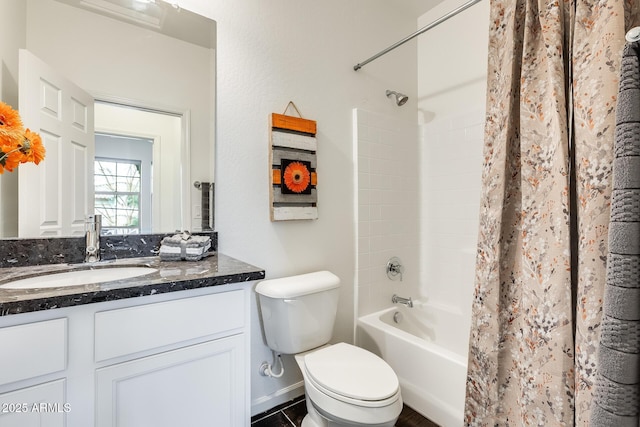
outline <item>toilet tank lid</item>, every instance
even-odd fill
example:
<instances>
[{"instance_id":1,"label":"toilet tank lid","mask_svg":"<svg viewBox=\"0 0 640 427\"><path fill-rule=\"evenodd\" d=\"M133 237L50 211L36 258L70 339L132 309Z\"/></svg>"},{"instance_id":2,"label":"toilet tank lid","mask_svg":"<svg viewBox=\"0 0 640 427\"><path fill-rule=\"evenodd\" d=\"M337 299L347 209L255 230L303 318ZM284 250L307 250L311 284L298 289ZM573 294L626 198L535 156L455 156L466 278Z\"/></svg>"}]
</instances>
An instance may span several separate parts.
<instances>
[{"instance_id":1,"label":"toilet tank lid","mask_svg":"<svg viewBox=\"0 0 640 427\"><path fill-rule=\"evenodd\" d=\"M255 290L258 294L272 298L292 298L304 295L311 294L339 287L340 283L340 279L334 274L328 271L319 271L310 273L274 279L265 280L258 283Z\"/></svg>"}]
</instances>

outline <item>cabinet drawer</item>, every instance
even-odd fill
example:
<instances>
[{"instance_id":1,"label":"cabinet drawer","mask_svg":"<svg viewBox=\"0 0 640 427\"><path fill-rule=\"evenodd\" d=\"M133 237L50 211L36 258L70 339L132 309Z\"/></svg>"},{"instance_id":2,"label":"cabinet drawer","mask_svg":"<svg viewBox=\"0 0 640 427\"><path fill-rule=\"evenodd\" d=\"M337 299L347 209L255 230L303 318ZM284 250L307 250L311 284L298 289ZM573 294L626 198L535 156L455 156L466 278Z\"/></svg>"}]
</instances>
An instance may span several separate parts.
<instances>
[{"instance_id":1,"label":"cabinet drawer","mask_svg":"<svg viewBox=\"0 0 640 427\"><path fill-rule=\"evenodd\" d=\"M0 385L36 377L64 370L66 366L67 354L67 318L57 319L2 328L0 330L0 339L3 349L0 353Z\"/></svg>"},{"instance_id":2,"label":"cabinet drawer","mask_svg":"<svg viewBox=\"0 0 640 427\"><path fill-rule=\"evenodd\" d=\"M243 289L204 296L188 298L95 313L95 361L97 362L178 343L211 335L221 335L228 331L238 330L244 327L245 306Z\"/></svg>"}]
</instances>

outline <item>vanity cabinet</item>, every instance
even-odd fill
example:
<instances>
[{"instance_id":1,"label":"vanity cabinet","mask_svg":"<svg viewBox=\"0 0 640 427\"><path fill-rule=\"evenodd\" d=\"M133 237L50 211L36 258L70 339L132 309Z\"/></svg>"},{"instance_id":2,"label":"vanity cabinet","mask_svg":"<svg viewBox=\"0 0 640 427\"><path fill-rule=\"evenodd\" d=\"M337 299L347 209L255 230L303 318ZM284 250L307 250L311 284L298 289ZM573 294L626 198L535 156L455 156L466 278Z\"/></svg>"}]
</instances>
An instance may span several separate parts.
<instances>
[{"instance_id":1,"label":"vanity cabinet","mask_svg":"<svg viewBox=\"0 0 640 427\"><path fill-rule=\"evenodd\" d=\"M242 329L245 323L243 305L245 296L243 291L236 290L217 294L95 313L95 357L97 362L151 351L152 355L100 368L96 372L96 427L124 427L194 425L244 426L244 367L245 341ZM214 339L168 351L156 352L175 343L185 343L207 337Z\"/></svg>"},{"instance_id":2,"label":"vanity cabinet","mask_svg":"<svg viewBox=\"0 0 640 427\"><path fill-rule=\"evenodd\" d=\"M245 426L250 424L249 309L251 282L247 282L87 305L0 317L0 339L3 349L0 353L0 426L84 427L203 426Z\"/></svg>"}]
</instances>

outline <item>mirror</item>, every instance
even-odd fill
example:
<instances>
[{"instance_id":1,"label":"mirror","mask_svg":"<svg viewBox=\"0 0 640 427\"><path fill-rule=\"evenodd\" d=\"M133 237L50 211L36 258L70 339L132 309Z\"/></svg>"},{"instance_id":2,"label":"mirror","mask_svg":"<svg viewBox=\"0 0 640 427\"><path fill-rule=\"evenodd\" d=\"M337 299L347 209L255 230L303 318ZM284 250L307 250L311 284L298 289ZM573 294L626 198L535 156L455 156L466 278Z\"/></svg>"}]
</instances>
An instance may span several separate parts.
<instances>
[{"instance_id":1,"label":"mirror","mask_svg":"<svg viewBox=\"0 0 640 427\"><path fill-rule=\"evenodd\" d=\"M16 35L10 38L0 37L0 53L2 61L2 73L0 81L0 100L16 106L18 48L26 49L94 97L99 104L130 107L131 114L143 111L158 113L180 118L180 136L175 143L179 145L160 159L153 157L150 162L162 169L153 168L152 183L144 187L151 189L151 200L145 205L154 206L172 205L175 211L169 215L167 209L160 207L157 212L167 212L162 221L159 214L147 222L152 227L137 232L169 233L179 229L201 230L202 193L194 187L193 182L213 182L215 158L214 130L215 122L215 48L216 22L161 0L9 0L4 2L0 26ZM18 223L24 216L17 212L19 194L16 171L0 175L0 237L18 237ZM151 152L155 155L161 151L168 153L169 139L154 130L122 130L123 119L112 124L99 115L102 108L96 108L96 132L100 135L145 137L147 141L165 144L164 151L155 146ZM173 176L168 170L174 167L176 176L161 183L161 176ZM163 195L168 199L159 203ZM105 200L103 193L98 199Z\"/></svg>"}]
</instances>

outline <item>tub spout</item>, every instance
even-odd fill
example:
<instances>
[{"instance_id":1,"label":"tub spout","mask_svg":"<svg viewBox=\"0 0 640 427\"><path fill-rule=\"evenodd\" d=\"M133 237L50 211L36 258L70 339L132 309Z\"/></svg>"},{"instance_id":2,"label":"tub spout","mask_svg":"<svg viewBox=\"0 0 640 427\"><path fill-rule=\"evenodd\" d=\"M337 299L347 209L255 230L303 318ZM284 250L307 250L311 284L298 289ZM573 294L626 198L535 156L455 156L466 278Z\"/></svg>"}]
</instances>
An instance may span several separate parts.
<instances>
[{"instance_id":1,"label":"tub spout","mask_svg":"<svg viewBox=\"0 0 640 427\"><path fill-rule=\"evenodd\" d=\"M411 297L407 298L403 298L395 294L392 297L392 303L397 303L402 304L410 308L414 307L413 306L413 302Z\"/></svg>"}]
</instances>

